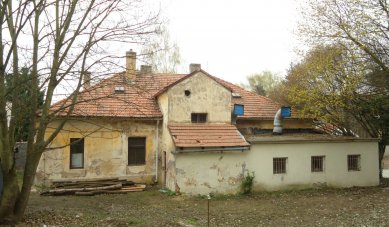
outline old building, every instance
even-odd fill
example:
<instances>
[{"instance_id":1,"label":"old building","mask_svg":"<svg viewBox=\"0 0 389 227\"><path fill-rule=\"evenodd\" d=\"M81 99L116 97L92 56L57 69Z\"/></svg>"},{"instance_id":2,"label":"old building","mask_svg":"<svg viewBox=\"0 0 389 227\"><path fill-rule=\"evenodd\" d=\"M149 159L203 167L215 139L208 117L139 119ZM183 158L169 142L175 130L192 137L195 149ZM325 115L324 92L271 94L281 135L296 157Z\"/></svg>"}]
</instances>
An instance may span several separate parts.
<instances>
[{"instance_id":1,"label":"old building","mask_svg":"<svg viewBox=\"0 0 389 227\"><path fill-rule=\"evenodd\" d=\"M245 175L249 172L255 174L254 190L274 190L286 188L322 186L348 187L377 185L379 181L378 176L378 164L377 141L373 139L337 138L316 133L311 119L302 118L292 112L291 116L281 117L280 105L266 97L260 96L213 76L202 70L200 64L191 64L189 74L153 74L148 66L136 71L136 53L127 51L127 68L126 72L116 74L94 85L86 87L80 94L70 118L50 146L50 151L44 153L38 167L37 180L42 181L119 177L146 183L158 183L176 191L195 194L202 194L211 192L228 193L237 191ZM66 106L70 102L66 99L53 105L53 110ZM274 121L284 133L280 135L273 135ZM65 113L59 112L58 121L50 125L53 131L61 121L61 116Z\"/></svg>"}]
</instances>

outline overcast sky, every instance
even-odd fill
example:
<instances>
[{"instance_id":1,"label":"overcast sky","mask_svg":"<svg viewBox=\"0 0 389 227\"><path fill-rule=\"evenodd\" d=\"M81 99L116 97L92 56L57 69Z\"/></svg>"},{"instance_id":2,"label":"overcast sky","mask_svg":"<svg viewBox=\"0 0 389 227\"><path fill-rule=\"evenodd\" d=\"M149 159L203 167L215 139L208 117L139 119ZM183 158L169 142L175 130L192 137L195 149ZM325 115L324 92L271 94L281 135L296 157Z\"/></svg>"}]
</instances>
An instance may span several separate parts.
<instances>
[{"instance_id":1,"label":"overcast sky","mask_svg":"<svg viewBox=\"0 0 389 227\"><path fill-rule=\"evenodd\" d=\"M297 16L297 5L296 0L268 1L262 0L242 0L238 1L220 0L161 0L152 2L160 5L163 16L169 20L169 27L171 38L177 42L180 48L183 61L183 68L178 71L187 73L189 63L200 63L203 69L214 75L234 83L244 81L246 76L266 70L277 72L284 75L295 55L293 51L296 46L296 40L293 33L296 28Z\"/></svg>"}]
</instances>

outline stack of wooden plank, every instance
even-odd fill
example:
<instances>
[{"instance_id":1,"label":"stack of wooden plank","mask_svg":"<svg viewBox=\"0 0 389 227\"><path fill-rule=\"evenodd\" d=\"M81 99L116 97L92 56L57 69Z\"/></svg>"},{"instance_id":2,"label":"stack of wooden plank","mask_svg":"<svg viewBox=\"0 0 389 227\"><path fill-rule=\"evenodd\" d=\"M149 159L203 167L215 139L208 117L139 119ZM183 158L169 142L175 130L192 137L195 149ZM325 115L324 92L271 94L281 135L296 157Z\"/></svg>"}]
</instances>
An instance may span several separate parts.
<instances>
[{"instance_id":1,"label":"stack of wooden plank","mask_svg":"<svg viewBox=\"0 0 389 227\"><path fill-rule=\"evenodd\" d=\"M110 178L108 179L90 180L86 180L58 181L52 182L50 189L42 192L41 195L50 195L54 196L61 195L86 195L109 194L114 194L123 193L144 191L147 185L139 184L135 184L134 182L126 180L121 180L117 178Z\"/></svg>"}]
</instances>

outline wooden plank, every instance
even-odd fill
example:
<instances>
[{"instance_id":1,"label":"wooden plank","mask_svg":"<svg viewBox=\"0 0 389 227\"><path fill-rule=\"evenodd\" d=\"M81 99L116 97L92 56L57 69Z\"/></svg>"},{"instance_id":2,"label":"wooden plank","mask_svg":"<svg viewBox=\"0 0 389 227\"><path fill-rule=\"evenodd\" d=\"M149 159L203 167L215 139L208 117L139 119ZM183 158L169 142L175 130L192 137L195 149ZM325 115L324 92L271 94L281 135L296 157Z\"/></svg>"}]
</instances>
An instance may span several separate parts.
<instances>
[{"instance_id":1,"label":"wooden plank","mask_svg":"<svg viewBox=\"0 0 389 227\"><path fill-rule=\"evenodd\" d=\"M68 193L82 192L91 191L105 190L114 189L118 189L122 188L122 184L120 183L118 184L112 185L100 187L92 187L74 188L70 188L52 189L41 193L41 195L61 194Z\"/></svg>"}]
</instances>

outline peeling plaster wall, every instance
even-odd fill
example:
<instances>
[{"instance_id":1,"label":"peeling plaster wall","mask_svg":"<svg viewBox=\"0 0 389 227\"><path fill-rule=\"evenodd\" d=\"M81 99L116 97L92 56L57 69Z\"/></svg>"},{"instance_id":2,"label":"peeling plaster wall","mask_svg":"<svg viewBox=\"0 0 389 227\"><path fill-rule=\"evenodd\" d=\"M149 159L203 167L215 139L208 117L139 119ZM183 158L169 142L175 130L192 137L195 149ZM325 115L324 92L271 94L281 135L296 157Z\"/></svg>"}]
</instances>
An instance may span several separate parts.
<instances>
[{"instance_id":1,"label":"peeling plaster wall","mask_svg":"<svg viewBox=\"0 0 389 227\"><path fill-rule=\"evenodd\" d=\"M151 183L154 179L155 175L155 133L156 125L155 121L117 121L95 120L69 120L66 124L61 132L50 145L51 150L47 150L43 155L38 166L36 181L41 182L62 179L84 179L114 177L121 177L130 179L137 182ZM146 164L137 166L128 166L128 137L146 137ZM84 143L84 169L70 169L70 149L69 144L70 138L81 138L85 136ZM57 123L52 123L49 128L55 128ZM46 133L49 135L50 131Z\"/></svg>"},{"instance_id":2,"label":"peeling plaster wall","mask_svg":"<svg viewBox=\"0 0 389 227\"><path fill-rule=\"evenodd\" d=\"M191 123L191 113L208 113L207 122L212 123L231 123L231 111L230 107L231 99L231 92L221 85L201 72L198 73L175 85L158 97L158 102L164 117L163 116L161 143L160 141L161 152L166 152L166 176L160 178L160 182L163 182L170 189L178 192L180 191L180 187L177 181L177 176L176 157L173 153L176 149L168 129L168 123ZM190 90L190 96L185 96L185 90ZM166 178L166 182L162 181ZM164 169L161 170L164 174Z\"/></svg>"},{"instance_id":3,"label":"peeling plaster wall","mask_svg":"<svg viewBox=\"0 0 389 227\"><path fill-rule=\"evenodd\" d=\"M168 116L169 122L190 123L191 121L191 113L208 113L207 122L212 123L231 123L231 110L230 106L231 100L231 92L221 85L209 77L200 72L196 74L170 88L167 92L169 101ZM184 95L185 90L191 91L189 96Z\"/></svg>"},{"instance_id":4,"label":"peeling plaster wall","mask_svg":"<svg viewBox=\"0 0 389 227\"><path fill-rule=\"evenodd\" d=\"M251 150L243 152L237 151L226 151L222 153L182 153L176 155L177 182L182 192L192 194L223 193L231 193L238 192L243 175L243 172L255 172L254 184L253 191L293 189L315 187L322 186L341 187L364 186L374 186L379 184L378 171L378 155L376 142L341 142L337 143L331 142L316 143L310 142L301 142L303 143L283 144L276 143L268 144L252 144ZM287 174L273 174L273 157L287 157ZM348 171L347 166L347 154L361 154L361 171ZM311 172L311 156L322 156L325 155L324 168L324 172Z\"/></svg>"},{"instance_id":5,"label":"peeling plaster wall","mask_svg":"<svg viewBox=\"0 0 389 227\"><path fill-rule=\"evenodd\" d=\"M162 131L160 143L161 159L165 163L161 163L161 176L159 182L163 185L165 185L170 188L174 188L175 182L175 158L172 153L175 148L170 134L168 129L169 117L168 110L169 106L169 102L168 93L164 93L158 97L158 101L161 111L163 114ZM166 156L164 158L164 152L166 152ZM166 167L165 164L166 163Z\"/></svg>"}]
</instances>

